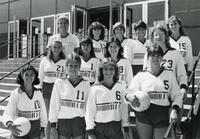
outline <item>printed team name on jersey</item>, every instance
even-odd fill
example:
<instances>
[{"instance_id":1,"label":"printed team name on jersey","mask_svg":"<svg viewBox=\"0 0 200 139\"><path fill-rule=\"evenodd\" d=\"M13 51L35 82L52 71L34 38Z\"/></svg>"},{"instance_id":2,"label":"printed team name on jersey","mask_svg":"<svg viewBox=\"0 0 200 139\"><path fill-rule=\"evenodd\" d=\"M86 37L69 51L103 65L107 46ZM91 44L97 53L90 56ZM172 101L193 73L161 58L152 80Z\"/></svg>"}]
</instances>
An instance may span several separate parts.
<instances>
[{"instance_id":1,"label":"printed team name on jersey","mask_svg":"<svg viewBox=\"0 0 200 139\"><path fill-rule=\"evenodd\" d=\"M63 99L61 101L61 106L73 108L78 108L83 109L85 105L85 103L80 101L75 100L71 100Z\"/></svg>"},{"instance_id":2,"label":"printed team name on jersey","mask_svg":"<svg viewBox=\"0 0 200 139\"><path fill-rule=\"evenodd\" d=\"M106 51L106 49L104 48L94 48L94 52L99 53L105 53Z\"/></svg>"},{"instance_id":3,"label":"printed team name on jersey","mask_svg":"<svg viewBox=\"0 0 200 139\"><path fill-rule=\"evenodd\" d=\"M40 118L40 108L39 110L29 111L23 111L17 110L18 116L19 117L21 117L30 118L28 119L33 118Z\"/></svg>"},{"instance_id":4,"label":"printed team name on jersey","mask_svg":"<svg viewBox=\"0 0 200 139\"><path fill-rule=\"evenodd\" d=\"M120 82L121 81L125 81L125 75L124 74L120 74L119 77Z\"/></svg>"},{"instance_id":5,"label":"printed team name on jersey","mask_svg":"<svg viewBox=\"0 0 200 139\"><path fill-rule=\"evenodd\" d=\"M144 59L144 57L145 53L134 53L134 59Z\"/></svg>"},{"instance_id":6,"label":"printed team name on jersey","mask_svg":"<svg viewBox=\"0 0 200 139\"><path fill-rule=\"evenodd\" d=\"M168 70L173 71L173 60L162 59L161 66L164 67L165 70Z\"/></svg>"},{"instance_id":7,"label":"printed team name on jersey","mask_svg":"<svg viewBox=\"0 0 200 139\"><path fill-rule=\"evenodd\" d=\"M97 104L97 111L103 111L112 110L116 110L120 108L120 106L121 102L112 102L108 103L103 103Z\"/></svg>"},{"instance_id":8,"label":"printed team name on jersey","mask_svg":"<svg viewBox=\"0 0 200 139\"><path fill-rule=\"evenodd\" d=\"M161 99L165 100L163 99L168 99L168 94L169 93L165 92L152 91L148 92L148 93L151 99L155 99L158 100L156 99L163 100Z\"/></svg>"},{"instance_id":9,"label":"printed team name on jersey","mask_svg":"<svg viewBox=\"0 0 200 139\"><path fill-rule=\"evenodd\" d=\"M92 70L88 71L81 71L83 70L79 71L79 75L83 77L95 77L96 73L95 71L90 71Z\"/></svg>"},{"instance_id":10,"label":"printed team name on jersey","mask_svg":"<svg viewBox=\"0 0 200 139\"><path fill-rule=\"evenodd\" d=\"M46 72L45 71L44 76L49 77L63 78L65 77L65 73L63 72Z\"/></svg>"}]
</instances>

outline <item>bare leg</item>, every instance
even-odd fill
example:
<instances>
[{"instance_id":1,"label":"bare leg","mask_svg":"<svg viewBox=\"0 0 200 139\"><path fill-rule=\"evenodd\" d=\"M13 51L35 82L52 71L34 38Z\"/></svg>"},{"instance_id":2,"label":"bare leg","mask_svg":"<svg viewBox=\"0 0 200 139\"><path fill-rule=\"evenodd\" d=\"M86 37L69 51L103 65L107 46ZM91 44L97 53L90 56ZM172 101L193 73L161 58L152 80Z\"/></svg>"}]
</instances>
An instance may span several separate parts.
<instances>
[{"instance_id":1,"label":"bare leg","mask_svg":"<svg viewBox=\"0 0 200 139\"><path fill-rule=\"evenodd\" d=\"M136 121L136 126L139 136L140 139L153 139L153 127L151 125L140 122L137 120Z\"/></svg>"}]
</instances>

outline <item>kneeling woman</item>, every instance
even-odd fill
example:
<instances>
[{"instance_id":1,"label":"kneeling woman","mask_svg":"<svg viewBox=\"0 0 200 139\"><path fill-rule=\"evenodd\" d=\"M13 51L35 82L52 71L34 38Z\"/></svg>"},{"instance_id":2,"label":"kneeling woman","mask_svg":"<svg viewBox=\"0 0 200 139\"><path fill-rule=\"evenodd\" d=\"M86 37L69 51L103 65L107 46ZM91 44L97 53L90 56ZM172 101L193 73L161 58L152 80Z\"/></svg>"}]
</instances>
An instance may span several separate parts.
<instances>
[{"instance_id":1,"label":"kneeling woman","mask_svg":"<svg viewBox=\"0 0 200 139\"><path fill-rule=\"evenodd\" d=\"M162 57L163 53L160 47L152 46L147 50L149 68L145 71L139 72L132 80L129 87L132 91L126 94L126 99L131 102L134 106L138 106L139 102L137 98L132 94L136 91L143 91L148 93L150 97L151 102L150 107L146 110L142 112L136 112L136 125L139 135L140 139L153 139L151 138L159 139L163 138L169 124L169 120L176 120L179 109L182 105L182 101L183 95L180 90L179 86L174 75L172 71L166 70L160 66L160 62L162 61ZM169 117L170 102L171 102L172 108L171 112Z\"/></svg>"},{"instance_id":2,"label":"kneeling woman","mask_svg":"<svg viewBox=\"0 0 200 139\"><path fill-rule=\"evenodd\" d=\"M124 102L125 86L122 82L118 82L119 76L119 71L118 67L115 62L110 59L112 58L104 58L101 62L99 67L98 78L99 83L95 83L91 88L87 104L86 113L85 120L86 118L86 129L89 136L89 139L123 139L127 139L128 134L126 128L125 129L124 138L123 137L122 131L121 129L122 125L124 127L128 127L128 107Z\"/></svg>"}]
</instances>

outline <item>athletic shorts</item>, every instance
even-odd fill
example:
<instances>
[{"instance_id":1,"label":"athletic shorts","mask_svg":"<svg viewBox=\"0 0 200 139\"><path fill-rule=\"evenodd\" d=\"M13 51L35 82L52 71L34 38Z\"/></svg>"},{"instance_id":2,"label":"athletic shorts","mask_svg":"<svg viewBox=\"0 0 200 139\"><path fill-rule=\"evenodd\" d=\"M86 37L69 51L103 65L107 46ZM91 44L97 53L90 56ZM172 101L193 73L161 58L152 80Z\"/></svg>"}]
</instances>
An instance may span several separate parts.
<instances>
[{"instance_id":1,"label":"athletic shorts","mask_svg":"<svg viewBox=\"0 0 200 139\"><path fill-rule=\"evenodd\" d=\"M14 135L12 139L32 139L38 137L38 139L39 139L40 135L40 120L36 120L34 121L30 121L31 125L31 128L28 134L24 136L20 137L15 136Z\"/></svg>"},{"instance_id":2,"label":"athletic shorts","mask_svg":"<svg viewBox=\"0 0 200 139\"><path fill-rule=\"evenodd\" d=\"M42 91L44 99L45 98L46 98L50 99L51 97L52 92L54 84L55 83L49 83L43 82Z\"/></svg>"},{"instance_id":3,"label":"athletic shorts","mask_svg":"<svg viewBox=\"0 0 200 139\"><path fill-rule=\"evenodd\" d=\"M169 125L169 106L161 106L153 104L150 104L150 106L146 111L142 112L135 112L136 115L136 119L140 122L151 125L156 128L160 128L165 127Z\"/></svg>"},{"instance_id":4,"label":"athletic shorts","mask_svg":"<svg viewBox=\"0 0 200 139\"><path fill-rule=\"evenodd\" d=\"M69 138L70 137L76 137L81 135L85 135L85 127L86 129L85 121L84 117L74 117L76 118L68 119L58 119L57 130L58 128L58 135L61 135Z\"/></svg>"},{"instance_id":5,"label":"athletic shorts","mask_svg":"<svg viewBox=\"0 0 200 139\"><path fill-rule=\"evenodd\" d=\"M96 123L95 130L96 139L109 139L107 138L112 139L123 139L123 135L122 130L121 121L111 121L113 122L103 123Z\"/></svg>"}]
</instances>

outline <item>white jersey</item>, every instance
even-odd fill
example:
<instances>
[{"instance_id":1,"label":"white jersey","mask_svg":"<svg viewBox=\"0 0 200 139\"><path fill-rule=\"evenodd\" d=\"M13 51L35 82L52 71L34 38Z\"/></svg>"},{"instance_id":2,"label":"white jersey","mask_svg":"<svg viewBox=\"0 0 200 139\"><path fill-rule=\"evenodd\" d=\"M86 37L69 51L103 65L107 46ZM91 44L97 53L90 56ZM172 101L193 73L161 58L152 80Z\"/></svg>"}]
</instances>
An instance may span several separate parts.
<instances>
[{"instance_id":1,"label":"white jersey","mask_svg":"<svg viewBox=\"0 0 200 139\"><path fill-rule=\"evenodd\" d=\"M176 40L175 40L172 38L170 39L174 40L178 45L171 45L172 47L180 51L181 54L184 60L184 65L185 63L188 67L187 66L188 70L188 71L192 71L193 65L193 61L192 46L191 41L189 37L187 36L181 36Z\"/></svg>"},{"instance_id":2,"label":"white jersey","mask_svg":"<svg viewBox=\"0 0 200 139\"><path fill-rule=\"evenodd\" d=\"M54 85L50 102L49 119L50 122L52 123L56 123L58 119L71 119L77 117L83 117L85 116L85 112L86 104L90 87L90 85L88 81L81 79L81 80L78 84L74 85L67 79L57 79Z\"/></svg>"},{"instance_id":3,"label":"white jersey","mask_svg":"<svg viewBox=\"0 0 200 139\"><path fill-rule=\"evenodd\" d=\"M5 126L8 121L12 121L12 122L18 117L24 117L30 120L30 121L39 120L40 120L40 126L42 127L46 127L47 125L47 116L45 104L43 98L41 91L35 88L32 96L28 96L28 94L19 87L20 88L15 89L11 95L7 106L5 111L3 115L3 122Z\"/></svg>"},{"instance_id":4,"label":"white jersey","mask_svg":"<svg viewBox=\"0 0 200 139\"><path fill-rule=\"evenodd\" d=\"M157 76L154 75L148 71L143 71L138 73L132 80L129 86L129 89L133 91L143 91L148 93L150 97L151 101L151 103L162 106L169 106L170 104L169 97L172 101L172 106L175 105L179 105L177 106L182 107L182 103L183 95L180 90L180 88L172 72L167 70L164 70Z\"/></svg>"},{"instance_id":5,"label":"white jersey","mask_svg":"<svg viewBox=\"0 0 200 139\"><path fill-rule=\"evenodd\" d=\"M124 58L120 59L118 62L117 60L117 64L119 69L120 76L119 74L119 81L120 81L124 82L126 86L128 86L130 82L133 77L133 74L131 65L129 61L130 60L128 60Z\"/></svg>"},{"instance_id":6,"label":"white jersey","mask_svg":"<svg viewBox=\"0 0 200 139\"><path fill-rule=\"evenodd\" d=\"M128 59L130 61L131 65L134 65L134 48L136 44L136 42L132 39L125 38L122 42L121 45L123 47L124 51L124 57Z\"/></svg>"},{"instance_id":7,"label":"white jersey","mask_svg":"<svg viewBox=\"0 0 200 139\"><path fill-rule=\"evenodd\" d=\"M104 123L110 122L113 121L122 121L122 126L127 126L129 125L128 120L128 106L124 102L125 87L123 83L117 82L117 84L116 82L112 88L110 88L110 89L105 86L101 84L96 84L91 87L87 104L85 119L86 121L86 130L90 130L95 128L95 122Z\"/></svg>"},{"instance_id":8,"label":"white jersey","mask_svg":"<svg viewBox=\"0 0 200 139\"><path fill-rule=\"evenodd\" d=\"M101 60L105 57L104 56L106 49L106 42L102 40L96 41L97 40L92 40L95 54L96 57Z\"/></svg>"},{"instance_id":9,"label":"white jersey","mask_svg":"<svg viewBox=\"0 0 200 139\"><path fill-rule=\"evenodd\" d=\"M54 41L61 41L62 43L62 49L65 55L67 56L75 51L74 50L74 49L79 47L79 42L78 38L74 35L70 33L69 34L67 37L63 38L60 37L60 34L56 34L50 37L48 43L47 48L49 48L49 46L53 44Z\"/></svg>"},{"instance_id":10,"label":"white jersey","mask_svg":"<svg viewBox=\"0 0 200 139\"><path fill-rule=\"evenodd\" d=\"M146 42L147 42L146 40L144 44L138 40L134 40L135 42L135 44L133 52L133 61L132 65L143 65L144 57L144 56L147 51L147 46Z\"/></svg>"},{"instance_id":11,"label":"white jersey","mask_svg":"<svg viewBox=\"0 0 200 139\"><path fill-rule=\"evenodd\" d=\"M90 82L94 82L96 81L97 73L99 67L100 61L98 58L93 58L95 57L91 58L87 61L84 61L81 57L81 67L79 73L80 77L81 76L86 80Z\"/></svg>"},{"instance_id":12,"label":"white jersey","mask_svg":"<svg viewBox=\"0 0 200 139\"><path fill-rule=\"evenodd\" d=\"M162 58L162 62L161 64L165 69L173 72L175 77L176 77L177 81L179 85L186 85L187 87L187 78L186 71L184 66L184 62L182 57L179 51L175 50L167 50L164 54L164 56ZM147 55L146 53L144 61L144 66L143 64L144 69L148 67L147 62ZM145 64L146 62L146 66Z\"/></svg>"},{"instance_id":13,"label":"white jersey","mask_svg":"<svg viewBox=\"0 0 200 139\"><path fill-rule=\"evenodd\" d=\"M55 81L58 77L61 78L66 76L66 60L64 59L58 60L60 61L54 62L53 60L49 60L47 57L43 57L40 63L39 72L39 78L41 82L52 83L56 82Z\"/></svg>"}]
</instances>

